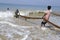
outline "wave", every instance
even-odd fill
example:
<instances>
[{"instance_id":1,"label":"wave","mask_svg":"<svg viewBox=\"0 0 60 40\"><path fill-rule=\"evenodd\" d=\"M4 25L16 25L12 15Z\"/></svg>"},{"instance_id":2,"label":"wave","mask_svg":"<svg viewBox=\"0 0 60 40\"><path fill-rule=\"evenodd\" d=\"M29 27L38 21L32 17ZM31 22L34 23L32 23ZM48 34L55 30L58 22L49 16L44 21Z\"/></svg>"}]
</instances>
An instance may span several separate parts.
<instances>
[{"instance_id":1,"label":"wave","mask_svg":"<svg viewBox=\"0 0 60 40\"><path fill-rule=\"evenodd\" d=\"M4 11L6 12L0 11L0 17L2 18L13 17L14 13L13 15L13 12L9 11Z\"/></svg>"},{"instance_id":2,"label":"wave","mask_svg":"<svg viewBox=\"0 0 60 40\"><path fill-rule=\"evenodd\" d=\"M17 30L19 29L15 30L17 29L14 30L15 29L13 28L13 31L11 28L11 30L15 33L16 33L23 36L24 37L20 40L26 40L28 37L30 33L30 31L26 30L25 32L21 32ZM1 24L7 24L13 27L15 27L17 28L19 27L23 27L18 25L5 21L0 21ZM9 39L10 38L13 36L9 33L7 33L6 37L7 35ZM21 31L25 31L21 28L20 29ZM8 25L8 27L9 27L9 26Z\"/></svg>"}]
</instances>

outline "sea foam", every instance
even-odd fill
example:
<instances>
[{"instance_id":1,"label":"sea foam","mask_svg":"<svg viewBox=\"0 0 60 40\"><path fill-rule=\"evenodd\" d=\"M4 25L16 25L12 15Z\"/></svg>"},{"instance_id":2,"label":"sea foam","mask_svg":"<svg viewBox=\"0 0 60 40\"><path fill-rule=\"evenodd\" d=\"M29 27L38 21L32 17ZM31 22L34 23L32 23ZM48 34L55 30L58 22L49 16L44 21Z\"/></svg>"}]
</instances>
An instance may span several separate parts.
<instances>
[{"instance_id":1,"label":"sea foam","mask_svg":"<svg viewBox=\"0 0 60 40\"><path fill-rule=\"evenodd\" d=\"M0 12L0 17L2 18L13 17L13 12L9 11L3 11L5 12L1 11Z\"/></svg>"}]
</instances>

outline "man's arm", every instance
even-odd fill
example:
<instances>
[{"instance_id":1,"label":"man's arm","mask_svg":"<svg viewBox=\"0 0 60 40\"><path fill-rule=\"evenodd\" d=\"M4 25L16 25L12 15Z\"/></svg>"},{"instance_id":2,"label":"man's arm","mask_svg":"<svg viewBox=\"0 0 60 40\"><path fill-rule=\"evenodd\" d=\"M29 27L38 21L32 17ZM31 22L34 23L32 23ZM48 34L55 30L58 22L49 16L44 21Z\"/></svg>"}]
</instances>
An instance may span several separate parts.
<instances>
[{"instance_id":1,"label":"man's arm","mask_svg":"<svg viewBox=\"0 0 60 40\"><path fill-rule=\"evenodd\" d=\"M45 13L42 18L44 18L45 15L47 15L47 13Z\"/></svg>"}]
</instances>

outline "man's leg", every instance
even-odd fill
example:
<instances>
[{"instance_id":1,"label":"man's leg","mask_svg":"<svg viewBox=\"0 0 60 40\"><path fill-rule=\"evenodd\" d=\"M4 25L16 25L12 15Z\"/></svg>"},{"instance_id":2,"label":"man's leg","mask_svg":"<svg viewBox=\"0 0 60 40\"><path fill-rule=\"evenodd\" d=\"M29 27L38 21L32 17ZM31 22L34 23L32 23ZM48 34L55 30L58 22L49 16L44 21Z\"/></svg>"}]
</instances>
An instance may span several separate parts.
<instances>
[{"instance_id":1,"label":"man's leg","mask_svg":"<svg viewBox=\"0 0 60 40\"><path fill-rule=\"evenodd\" d=\"M41 26L45 26L46 22L43 22L42 20L41 25Z\"/></svg>"},{"instance_id":2,"label":"man's leg","mask_svg":"<svg viewBox=\"0 0 60 40\"><path fill-rule=\"evenodd\" d=\"M48 22L44 22L44 26L45 28L45 24Z\"/></svg>"},{"instance_id":3,"label":"man's leg","mask_svg":"<svg viewBox=\"0 0 60 40\"><path fill-rule=\"evenodd\" d=\"M41 28L43 25L43 20L41 23Z\"/></svg>"},{"instance_id":4,"label":"man's leg","mask_svg":"<svg viewBox=\"0 0 60 40\"><path fill-rule=\"evenodd\" d=\"M43 22L42 20L41 24L41 28L42 30L46 30L47 28L46 29L45 24L48 22Z\"/></svg>"}]
</instances>

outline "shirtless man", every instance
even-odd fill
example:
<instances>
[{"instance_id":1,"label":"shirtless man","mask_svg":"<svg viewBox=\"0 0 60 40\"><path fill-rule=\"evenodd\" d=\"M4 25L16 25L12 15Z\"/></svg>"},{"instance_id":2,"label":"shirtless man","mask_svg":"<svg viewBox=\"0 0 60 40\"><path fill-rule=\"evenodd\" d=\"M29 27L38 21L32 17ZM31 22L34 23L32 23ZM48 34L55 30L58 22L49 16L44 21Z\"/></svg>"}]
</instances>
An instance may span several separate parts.
<instances>
[{"instance_id":1,"label":"shirtless man","mask_svg":"<svg viewBox=\"0 0 60 40\"><path fill-rule=\"evenodd\" d=\"M41 27L44 26L45 28L45 25L49 19L51 11L51 6L48 6L47 9L49 10L45 11L44 17L43 15L42 19L43 17L43 21L41 23Z\"/></svg>"}]
</instances>

